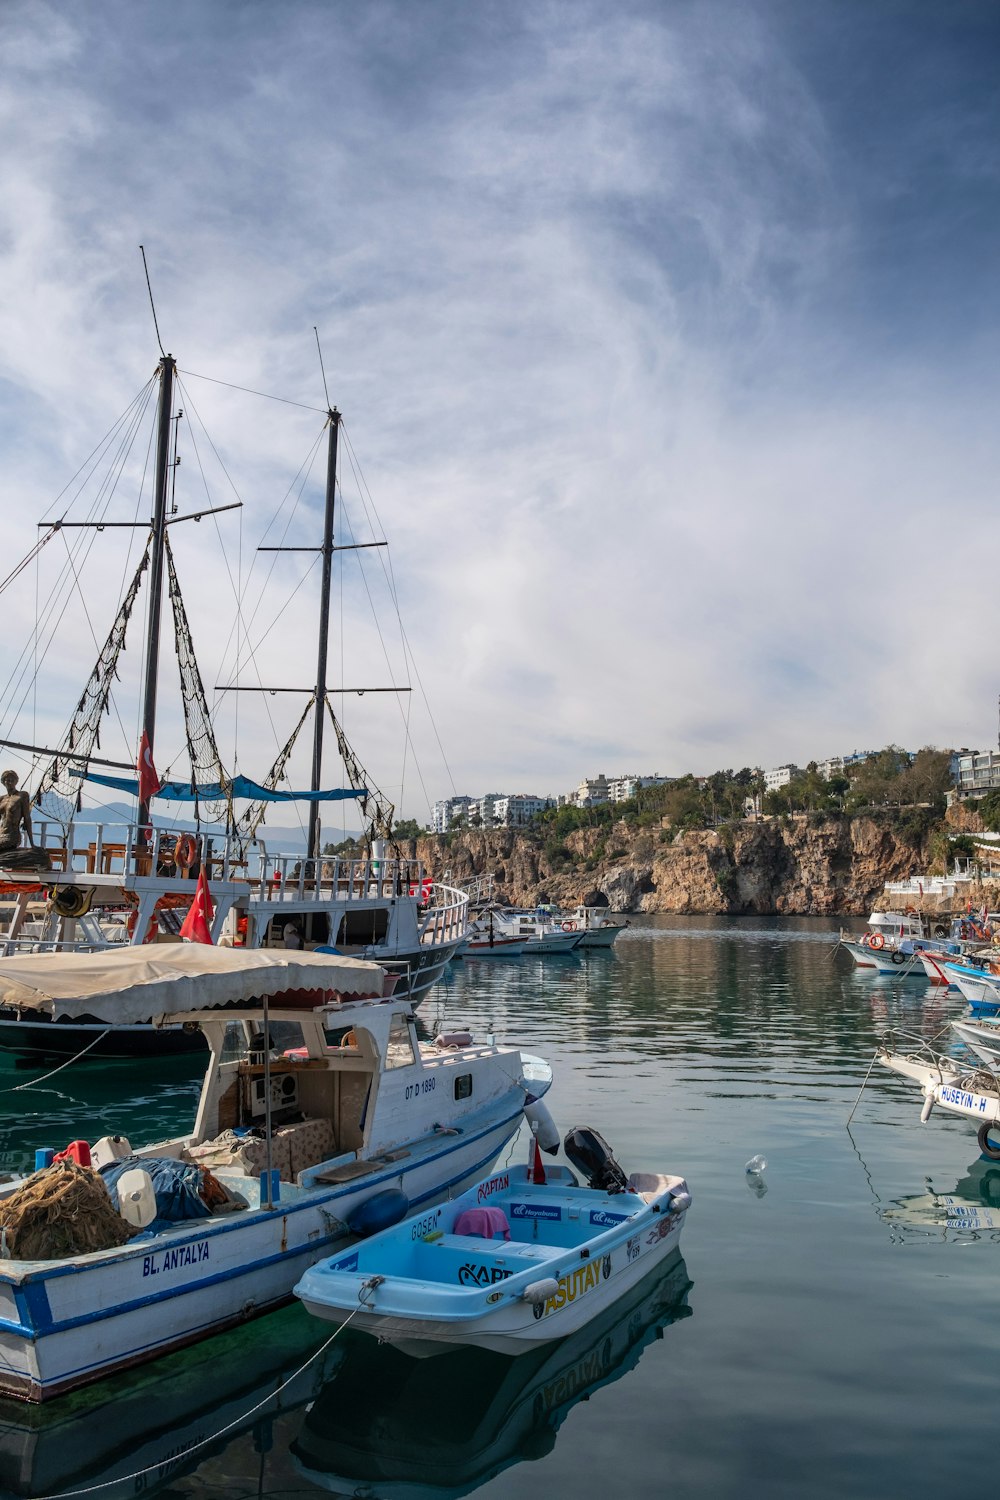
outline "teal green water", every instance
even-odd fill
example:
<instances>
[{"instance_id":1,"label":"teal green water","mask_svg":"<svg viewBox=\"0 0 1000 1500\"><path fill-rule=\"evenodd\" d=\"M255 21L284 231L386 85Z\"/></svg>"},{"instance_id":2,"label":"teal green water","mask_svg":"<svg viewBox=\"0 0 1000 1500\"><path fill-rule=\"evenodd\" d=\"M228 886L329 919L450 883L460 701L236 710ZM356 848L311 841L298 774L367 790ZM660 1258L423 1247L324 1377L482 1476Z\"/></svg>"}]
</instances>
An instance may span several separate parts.
<instances>
[{"instance_id":1,"label":"teal green water","mask_svg":"<svg viewBox=\"0 0 1000 1500\"><path fill-rule=\"evenodd\" d=\"M276 1397L273 1392L328 1336L296 1307L40 1412L0 1408L0 1485L21 1496L114 1481L98 1494L185 1493L296 1495L550 1497L627 1491L634 1496L927 1496L989 1475L998 1344L995 1326L1000 1231L946 1223L934 1193L1000 1207L1000 1168L980 1161L971 1126L937 1113L921 1127L917 1091L880 1071L871 1076L849 1132L845 1126L884 1024L934 1034L964 1006L919 984L855 972L824 921L636 918L610 955L456 964L420 1009L424 1022L464 1023L548 1056L556 1074L547 1102L561 1131L586 1123L603 1132L624 1166L684 1173L694 1196L682 1239L683 1259L581 1339L512 1361L476 1352L415 1363L348 1331ZM30 1162L35 1147L121 1130L136 1139L154 1138L191 1120L198 1070L183 1062L166 1070L82 1063L33 1090L1 1094L0 1149L9 1163ZM193 1457L183 1447L233 1421L233 1429ZM768 1158L761 1193L743 1169L757 1152ZM0 1088L29 1078L4 1066ZM160 1465L140 1481L126 1477L145 1464Z\"/></svg>"}]
</instances>

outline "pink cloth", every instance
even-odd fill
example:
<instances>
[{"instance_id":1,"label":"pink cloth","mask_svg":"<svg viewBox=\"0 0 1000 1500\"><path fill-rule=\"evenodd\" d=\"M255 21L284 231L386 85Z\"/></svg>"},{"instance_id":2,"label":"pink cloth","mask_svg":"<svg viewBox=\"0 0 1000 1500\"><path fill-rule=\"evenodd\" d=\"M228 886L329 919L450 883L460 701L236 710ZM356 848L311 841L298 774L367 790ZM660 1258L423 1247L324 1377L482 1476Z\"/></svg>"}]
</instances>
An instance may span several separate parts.
<instances>
[{"instance_id":1,"label":"pink cloth","mask_svg":"<svg viewBox=\"0 0 1000 1500\"><path fill-rule=\"evenodd\" d=\"M473 1235L491 1239L498 1234L504 1239L509 1241L511 1237L508 1220L502 1209L495 1207L480 1207L463 1211L455 1221L453 1232L460 1235Z\"/></svg>"}]
</instances>

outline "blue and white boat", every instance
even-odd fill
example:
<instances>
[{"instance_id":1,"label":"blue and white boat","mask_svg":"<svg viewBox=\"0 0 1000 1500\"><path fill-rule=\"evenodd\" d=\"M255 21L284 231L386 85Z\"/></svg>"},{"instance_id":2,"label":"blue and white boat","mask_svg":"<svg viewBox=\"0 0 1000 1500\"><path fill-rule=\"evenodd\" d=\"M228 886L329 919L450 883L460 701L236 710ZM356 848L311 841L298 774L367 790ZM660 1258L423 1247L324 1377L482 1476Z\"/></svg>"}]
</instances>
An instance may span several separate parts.
<instances>
[{"instance_id":1,"label":"blue and white boat","mask_svg":"<svg viewBox=\"0 0 1000 1500\"><path fill-rule=\"evenodd\" d=\"M676 1249L690 1198L684 1178L641 1172L627 1179L595 1131L573 1131L565 1142L566 1155L589 1171L591 1186L583 1186L569 1167L546 1167L542 1175L528 1166L515 1166L487 1177L448 1203L408 1219L307 1270L293 1290L315 1316L340 1324L348 1322L413 1355L432 1354L466 1344L511 1354L573 1333L598 1316Z\"/></svg>"},{"instance_id":2,"label":"blue and white boat","mask_svg":"<svg viewBox=\"0 0 1000 1500\"><path fill-rule=\"evenodd\" d=\"M506 1045L477 1045L453 1033L429 1045L418 1040L410 1003L382 995L385 977L380 966L335 956L180 944L76 955L42 954L0 958L0 1004L74 1020L86 1015L108 1024L149 1021L201 1026L210 1054L193 1132L188 1135L138 1148L127 1165L151 1179L165 1158L206 1186L205 1170L244 1205L232 1212L195 1202L195 1215L167 1223L157 1195L157 1218L127 1242L52 1259L18 1259L16 1231L9 1227L0 1266L0 1394L39 1401L211 1334L288 1300L301 1273L351 1233L383 1225L413 1209L428 1210L448 1193L461 1193L486 1172L552 1080L547 1064ZM0 1223L6 1201L23 1183L0 1187Z\"/></svg>"},{"instance_id":3,"label":"blue and white boat","mask_svg":"<svg viewBox=\"0 0 1000 1500\"><path fill-rule=\"evenodd\" d=\"M1000 974L996 973L993 959L976 962L966 959L962 961L948 962L943 965L944 971L951 983L958 988L973 1010L983 1010L994 1012L1000 1007Z\"/></svg>"}]
</instances>

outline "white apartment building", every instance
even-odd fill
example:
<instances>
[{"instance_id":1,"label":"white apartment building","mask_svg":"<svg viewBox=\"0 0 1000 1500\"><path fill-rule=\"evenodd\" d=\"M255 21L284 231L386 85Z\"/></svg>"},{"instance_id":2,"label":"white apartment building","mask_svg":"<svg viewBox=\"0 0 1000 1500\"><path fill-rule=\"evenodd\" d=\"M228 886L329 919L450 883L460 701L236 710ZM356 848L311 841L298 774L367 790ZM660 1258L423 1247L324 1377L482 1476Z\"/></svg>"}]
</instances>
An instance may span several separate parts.
<instances>
[{"instance_id":1,"label":"white apartment building","mask_svg":"<svg viewBox=\"0 0 1000 1500\"><path fill-rule=\"evenodd\" d=\"M524 794L511 794L497 797L494 802L493 811L493 823L498 826L522 826L529 823L549 806L553 805L553 799Z\"/></svg>"},{"instance_id":2,"label":"white apartment building","mask_svg":"<svg viewBox=\"0 0 1000 1500\"><path fill-rule=\"evenodd\" d=\"M433 808L432 824L433 832L442 833L448 831L454 819L460 816L468 817L468 812L472 799L467 796L457 796L436 801Z\"/></svg>"},{"instance_id":3,"label":"white apartment building","mask_svg":"<svg viewBox=\"0 0 1000 1500\"><path fill-rule=\"evenodd\" d=\"M800 774L799 768L794 763L789 763L764 772L765 787L768 792L774 791L790 784L794 776Z\"/></svg>"},{"instance_id":4,"label":"white apartment building","mask_svg":"<svg viewBox=\"0 0 1000 1500\"><path fill-rule=\"evenodd\" d=\"M595 778L583 780L574 791L567 796L566 801L571 804L580 807L588 807L608 802L610 798L608 780L602 772Z\"/></svg>"},{"instance_id":5,"label":"white apartment building","mask_svg":"<svg viewBox=\"0 0 1000 1500\"><path fill-rule=\"evenodd\" d=\"M500 794L486 794L480 798L471 801L468 810L468 821L475 826L488 827L494 826L494 812L496 803L499 799Z\"/></svg>"},{"instance_id":6,"label":"white apartment building","mask_svg":"<svg viewBox=\"0 0 1000 1500\"><path fill-rule=\"evenodd\" d=\"M676 779L675 778L654 774L645 776L634 775L617 777L610 780L608 784L609 794L609 800L615 803L627 801L635 797L640 788L656 785L666 784Z\"/></svg>"},{"instance_id":7,"label":"white apartment building","mask_svg":"<svg viewBox=\"0 0 1000 1500\"><path fill-rule=\"evenodd\" d=\"M957 757L956 785L960 796L977 795L1000 788L1000 753L996 752L979 753L975 752L959 753Z\"/></svg>"}]
</instances>

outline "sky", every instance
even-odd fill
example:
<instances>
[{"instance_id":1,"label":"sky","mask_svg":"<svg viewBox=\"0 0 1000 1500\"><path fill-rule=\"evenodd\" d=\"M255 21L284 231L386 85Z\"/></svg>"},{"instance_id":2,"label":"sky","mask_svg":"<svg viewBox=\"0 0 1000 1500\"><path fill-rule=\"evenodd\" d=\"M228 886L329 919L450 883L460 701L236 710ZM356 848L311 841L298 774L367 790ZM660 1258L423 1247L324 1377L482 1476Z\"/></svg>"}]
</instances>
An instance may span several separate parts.
<instances>
[{"instance_id":1,"label":"sky","mask_svg":"<svg viewBox=\"0 0 1000 1500\"><path fill-rule=\"evenodd\" d=\"M148 514L147 420L112 489L82 491L73 477L154 373L159 355L139 246L145 245L161 340L182 371L177 511L242 502L242 509L171 529L177 564L225 759L252 776L266 774L304 699L216 692L222 684L308 686L316 679L316 554L258 554L259 545L316 546L322 530L325 393L344 415L337 540L388 540L390 547L338 554L329 680L339 686L411 686L412 692L338 698L348 738L402 815L426 820L433 800L459 792L566 792L585 776L773 766L888 745L994 748L1000 683L990 665L1000 606L989 559L997 554L1000 171L1000 9L984 0L624 0L618 4L447 0L123 3L8 1L0 8L0 109L7 148L0 163L0 477L8 567L31 551L43 517ZM137 534L105 531L59 535L5 591L0 732L44 745L61 735L137 558ZM138 718L124 674L101 753L131 760ZM161 676L157 761L178 772L180 743L168 654ZM45 649L27 648L39 602L55 596ZM30 783L32 758L5 752Z\"/></svg>"}]
</instances>

